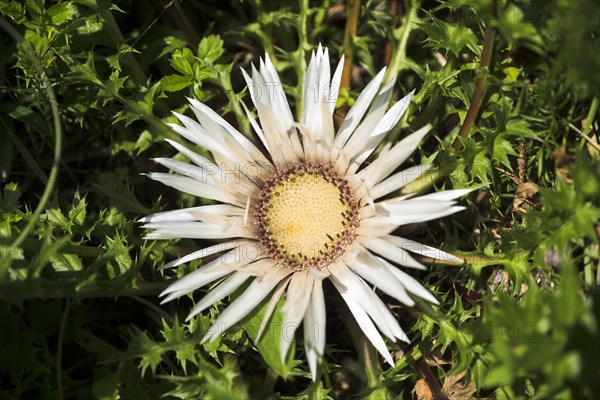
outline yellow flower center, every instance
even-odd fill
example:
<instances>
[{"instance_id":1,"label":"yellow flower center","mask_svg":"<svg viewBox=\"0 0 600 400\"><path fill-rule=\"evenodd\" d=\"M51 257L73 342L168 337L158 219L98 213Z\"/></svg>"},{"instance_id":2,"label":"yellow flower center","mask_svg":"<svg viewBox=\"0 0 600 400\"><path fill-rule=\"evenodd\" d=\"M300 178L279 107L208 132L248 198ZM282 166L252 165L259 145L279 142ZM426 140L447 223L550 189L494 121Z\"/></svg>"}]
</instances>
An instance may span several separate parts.
<instances>
[{"instance_id":1,"label":"yellow flower center","mask_svg":"<svg viewBox=\"0 0 600 400\"><path fill-rule=\"evenodd\" d=\"M304 162L293 166L268 180L260 194L255 216L255 222L258 228L259 238L273 257L283 262L293 269L301 270L311 267L324 268L344 253L346 246L354 240L357 223L358 207L347 181L339 176L331 167L313 163Z\"/></svg>"}]
</instances>

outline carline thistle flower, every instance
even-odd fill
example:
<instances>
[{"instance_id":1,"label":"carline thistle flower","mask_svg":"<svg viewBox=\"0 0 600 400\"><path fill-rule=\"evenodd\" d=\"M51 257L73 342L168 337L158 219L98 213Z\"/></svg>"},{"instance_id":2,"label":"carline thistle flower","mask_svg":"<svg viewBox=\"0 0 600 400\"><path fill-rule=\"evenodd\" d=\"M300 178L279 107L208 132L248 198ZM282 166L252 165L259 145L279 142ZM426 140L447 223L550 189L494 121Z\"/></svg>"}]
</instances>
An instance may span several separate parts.
<instances>
[{"instance_id":1,"label":"carline thistle flower","mask_svg":"<svg viewBox=\"0 0 600 400\"><path fill-rule=\"evenodd\" d=\"M421 165L394 172L407 159L430 129L427 125L394 144L384 144L369 164L365 162L403 115L413 96L412 92L388 109L396 77L384 83L385 68L366 86L335 133L333 117L343 65L343 56L331 78L328 50L320 47L312 56L307 70L302 119L295 123L276 71L268 56L261 60L259 71L252 65L252 77L242 70L258 115L260 125L244 106L251 125L266 150L266 154L207 106L194 99L188 99L197 120L175 113L183 126L173 124L172 128L185 139L211 151L214 161L209 160L176 141L167 141L194 164L167 158L154 160L178 174L150 173L149 177L181 191L219 203L159 213L143 218L144 228L154 229L146 239L196 238L226 241L196 251L168 264L172 267L218 253L222 255L173 283L161 295L166 303L219 279L218 284L197 302L188 319L229 295L251 279L249 286L219 316L201 342L212 340L246 316L269 295L262 327L269 321L281 296L285 298L280 349L282 358L286 358L290 344L290 332L303 323L305 350L313 380L317 379L317 368L325 347L326 310L322 282L328 278L339 292L367 338L390 364L395 364L380 333L392 340L409 341L395 317L371 288L370 284L407 306L413 306L415 296L436 304L437 300L416 280L399 267L426 269L410 253L459 262L458 258L445 252L392 234L399 226L440 218L462 210L454 201L469 190L450 190L419 196L390 197L395 192L423 174L431 165Z\"/></svg>"}]
</instances>

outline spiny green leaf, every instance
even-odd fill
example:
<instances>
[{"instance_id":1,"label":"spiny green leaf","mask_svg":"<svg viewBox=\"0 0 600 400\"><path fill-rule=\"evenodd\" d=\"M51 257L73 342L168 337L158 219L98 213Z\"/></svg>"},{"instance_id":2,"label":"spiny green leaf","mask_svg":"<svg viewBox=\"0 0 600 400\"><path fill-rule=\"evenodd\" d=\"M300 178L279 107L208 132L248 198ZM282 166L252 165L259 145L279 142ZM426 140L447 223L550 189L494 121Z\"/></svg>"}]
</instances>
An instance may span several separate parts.
<instances>
[{"instance_id":1,"label":"spiny green leaf","mask_svg":"<svg viewBox=\"0 0 600 400\"><path fill-rule=\"evenodd\" d=\"M185 328L176 319L173 323L171 328L163 319L163 334L166 344L173 343L176 356L183 368L184 372L186 372L187 360L197 365L196 352L194 343L186 340Z\"/></svg>"},{"instance_id":2,"label":"spiny green leaf","mask_svg":"<svg viewBox=\"0 0 600 400\"><path fill-rule=\"evenodd\" d=\"M476 36L469 28L459 24L453 24L447 23L437 18L430 14L431 21L421 23L419 26L428 36L426 41L428 46L438 50L444 48L458 56L463 52L465 48L478 55L481 51L478 45L478 41Z\"/></svg>"}]
</instances>

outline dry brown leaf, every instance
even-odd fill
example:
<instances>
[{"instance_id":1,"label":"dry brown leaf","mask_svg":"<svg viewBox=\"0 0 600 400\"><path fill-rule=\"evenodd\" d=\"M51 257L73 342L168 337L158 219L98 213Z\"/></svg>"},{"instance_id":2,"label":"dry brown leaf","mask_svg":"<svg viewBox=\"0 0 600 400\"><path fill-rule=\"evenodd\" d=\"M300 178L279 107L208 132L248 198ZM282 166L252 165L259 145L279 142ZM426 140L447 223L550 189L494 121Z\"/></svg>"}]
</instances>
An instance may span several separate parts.
<instances>
[{"instance_id":1,"label":"dry brown leaf","mask_svg":"<svg viewBox=\"0 0 600 400\"><path fill-rule=\"evenodd\" d=\"M465 375L465 371L459 374L454 376L446 376L442 389L443 394L447 396L448 400L462 400L475 399L476 387L472 381L465 385L463 379Z\"/></svg>"},{"instance_id":2,"label":"dry brown leaf","mask_svg":"<svg viewBox=\"0 0 600 400\"><path fill-rule=\"evenodd\" d=\"M415 387L413 391L415 394L418 400L433 400L433 395L431 390L424 379L419 379L416 383Z\"/></svg>"},{"instance_id":3,"label":"dry brown leaf","mask_svg":"<svg viewBox=\"0 0 600 400\"><path fill-rule=\"evenodd\" d=\"M530 200L539 192L539 188L535 183L529 182L521 182L518 186L514 196L513 205L513 211L523 212L530 208L534 204Z\"/></svg>"}]
</instances>

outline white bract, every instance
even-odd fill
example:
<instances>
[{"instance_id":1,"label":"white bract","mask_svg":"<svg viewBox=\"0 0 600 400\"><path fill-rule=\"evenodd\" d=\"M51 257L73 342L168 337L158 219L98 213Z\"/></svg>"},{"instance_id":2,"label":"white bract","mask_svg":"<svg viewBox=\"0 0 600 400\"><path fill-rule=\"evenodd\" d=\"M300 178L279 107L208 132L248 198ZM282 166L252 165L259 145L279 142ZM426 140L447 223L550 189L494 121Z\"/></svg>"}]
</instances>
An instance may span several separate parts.
<instances>
[{"instance_id":1,"label":"white bract","mask_svg":"<svg viewBox=\"0 0 600 400\"><path fill-rule=\"evenodd\" d=\"M395 78L384 84L385 68L366 86L335 133L333 118L343 64L343 58L331 76L327 49L318 48L307 68L302 120L295 122L277 73L268 56L261 60L259 71L252 67L251 77L244 73L259 122L246 110L251 124L266 150L266 154L207 106L191 98L190 103L197 120L176 113L183 126L171 125L185 139L210 151L214 157L212 162L173 140L168 142L193 163L164 158L155 160L177 174L149 173L149 177L183 192L213 200L216 204L159 213L143 218L144 228L154 229L146 239L196 238L226 241L194 252L166 265L171 267L216 254L221 255L172 284L161 295L166 303L212 282L219 281L193 308L188 319L229 295L250 279L250 285L219 316L202 341L212 340L253 311L269 295L262 327L266 325L281 297L285 296L280 347L283 359L287 356L293 331L303 322L305 348L312 377L316 380L318 363L324 352L326 317L322 280L330 279L369 340L390 364L394 363L380 332L391 340L409 340L394 316L374 292L370 284L404 304L412 307L416 296L433 303L438 302L423 286L398 267L425 269L411 254L459 262L455 256L392 234L399 226L440 218L462 210L454 201L469 190L451 190L420 196L390 197L396 191L428 171L428 164L394 172L407 159L430 129L427 125L393 145L383 145L369 164L364 163L406 111L413 94L409 94L389 108Z\"/></svg>"}]
</instances>

